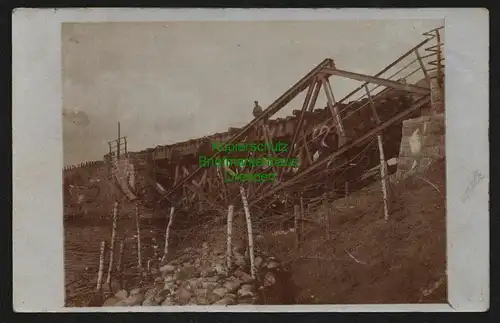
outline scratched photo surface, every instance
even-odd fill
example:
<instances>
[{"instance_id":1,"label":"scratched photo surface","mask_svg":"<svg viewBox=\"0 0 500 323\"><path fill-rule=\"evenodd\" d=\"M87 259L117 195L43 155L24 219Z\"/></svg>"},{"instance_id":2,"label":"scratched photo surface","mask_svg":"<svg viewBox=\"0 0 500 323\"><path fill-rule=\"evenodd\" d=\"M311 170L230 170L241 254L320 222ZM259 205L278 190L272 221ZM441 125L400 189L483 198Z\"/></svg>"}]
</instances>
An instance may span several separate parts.
<instances>
[{"instance_id":1,"label":"scratched photo surface","mask_svg":"<svg viewBox=\"0 0 500 323\"><path fill-rule=\"evenodd\" d=\"M372 304L447 303L446 251L445 104L444 20L336 20L328 21L62 23L63 154L65 307L280 304ZM461 199L465 201L482 175L477 173Z\"/></svg>"}]
</instances>

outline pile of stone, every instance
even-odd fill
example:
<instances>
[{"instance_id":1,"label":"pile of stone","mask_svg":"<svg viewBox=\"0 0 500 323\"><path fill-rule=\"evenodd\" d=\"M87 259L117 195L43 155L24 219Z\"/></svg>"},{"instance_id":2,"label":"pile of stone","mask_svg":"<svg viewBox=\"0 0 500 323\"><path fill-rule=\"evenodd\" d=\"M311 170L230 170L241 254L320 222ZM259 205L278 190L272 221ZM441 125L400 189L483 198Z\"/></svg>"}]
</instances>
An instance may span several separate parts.
<instances>
[{"instance_id":1,"label":"pile of stone","mask_svg":"<svg viewBox=\"0 0 500 323\"><path fill-rule=\"evenodd\" d=\"M254 264L256 268L257 274L254 280L250 274L249 259L236 248L233 252L233 264L231 269L227 268L225 250L216 250L210 251L208 244L204 243L200 249L188 248L184 249L182 255L173 260L161 265L153 271L156 276L150 285L128 291L120 290L113 296L105 300L103 306L163 306L186 305L221 305L254 304L258 303L260 292L272 288L276 281L276 272L280 270L281 264L274 258L257 251Z\"/></svg>"}]
</instances>

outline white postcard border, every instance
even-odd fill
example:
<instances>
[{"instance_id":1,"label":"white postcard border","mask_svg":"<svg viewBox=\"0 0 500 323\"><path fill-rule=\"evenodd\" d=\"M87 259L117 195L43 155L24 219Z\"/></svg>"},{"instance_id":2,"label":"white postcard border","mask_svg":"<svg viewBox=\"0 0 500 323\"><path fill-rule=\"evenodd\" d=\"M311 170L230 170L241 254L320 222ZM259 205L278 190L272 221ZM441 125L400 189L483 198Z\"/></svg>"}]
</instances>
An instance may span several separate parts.
<instances>
[{"instance_id":1,"label":"white postcard border","mask_svg":"<svg viewBox=\"0 0 500 323\"><path fill-rule=\"evenodd\" d=\"M489 308L489 171L488 117L489 97L489 17L487 9L195 9L22 9L13 11L13 239L13 306L19 312L213 312L323 312L484 311ZM386 19L439 19L445 18L446 100L447 251L449 304L347 305L241 306L222 307L208 306L110 308L64 308L63 239L62 208L62 141L61 22L75 22L201 20L301 20Z\"/></svg>"}]
</instances>

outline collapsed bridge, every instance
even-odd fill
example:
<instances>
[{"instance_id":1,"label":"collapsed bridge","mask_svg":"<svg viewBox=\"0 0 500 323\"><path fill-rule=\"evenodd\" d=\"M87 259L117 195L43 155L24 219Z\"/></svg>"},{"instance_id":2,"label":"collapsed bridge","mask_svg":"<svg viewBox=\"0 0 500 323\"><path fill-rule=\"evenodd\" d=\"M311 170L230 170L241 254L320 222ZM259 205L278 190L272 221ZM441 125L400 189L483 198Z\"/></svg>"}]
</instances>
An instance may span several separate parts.
<instances>
[{"instance_id":1,"label":"collapsed bridge","mask_svg":"<svg viewBox=\"0 0 500 323\"><path fill-rule=\"evenodd\" d=\"M342 196L352 190L364 186L365 172L380 165L387 174L387 160L398 156L401 139L401 120L427 114L443 112L444 68L443 64L441 27L424 34L427 38L373 76L350 72L337 68L333 59L326 58L245 126L241 128L231 128L226 132L134 153L126 152L126 138L118 136L117 140L110 142L110 151L104 158L114 167L116 184L128 198L149 206L161 207L166 204L184 209L193 214L216 212L225 215L229 204L239 204L240 185L246 190L250 208L256 210L257 217L270 211L276 201L285 201L290 197L305 196L312 198L328 193L331 198ZM228 157L228 153L211 151L211 142L222 142L228 144L262 142L270 143L279 141L286 142L289 148L286 152L232 152L230 157L254 158L265 157L298 158L298 167L243 166L199 167L199 157ZM224 181L224 172L243 173L277 173L276 180L271 182L228 183ZM333 76L359 81L360 85L342 99L336 100L330 81ZM306 94L301 108L293 110L293 115L285 118L272 118L302 92ZM325 107L316 108L318 97L322 91L328 100ZM134 169L134 183L124 179L130 168Z\"/></svg>"}]
</instances>

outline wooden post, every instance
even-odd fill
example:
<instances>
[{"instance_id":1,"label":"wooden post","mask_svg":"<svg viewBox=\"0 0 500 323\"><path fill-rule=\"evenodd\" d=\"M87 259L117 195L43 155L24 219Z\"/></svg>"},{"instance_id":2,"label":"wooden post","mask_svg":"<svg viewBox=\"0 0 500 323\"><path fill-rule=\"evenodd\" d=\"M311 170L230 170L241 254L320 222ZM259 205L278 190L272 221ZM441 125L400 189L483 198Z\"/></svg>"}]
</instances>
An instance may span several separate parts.
<instances>
[{"instance_id":1,"label":"wooden post","mask_svg":"<svg viewBox=\"0 0 500 323\"><path fill-rule=\"evenodd\" d=\"M327 241L331 240L330 239L330 211L328 203L328 199L326 194L324 194L323 197L324 216L325 218L325 229Z\"/></svg>"},{"instance_id":2,"label":"wooden post","mask_svg":"<svg viewBox=\"0 0 500 323\"><path fill-rule=\"evenodd\" d=\"M141 269L142 269L141 247L141 243L140 224L140 217L139 208L137 204L136 206L136 225L137 245L137 250L138 264L138 268Z\"/></svg>"},{"instance_id":3,"label":"wooden post","mask_svg":"<svg viewBox=\"0 0 500 323\"><path fill-rule=\"evenodd\" d=\"M430 79L421 56L417 48L415 50L415 55L416 55L419 62L420 67L429 86L430 86Z\"/></svg>"},{"instance_id":4,"label":"wooden post","mask_svg":"<svg viewBox=\"0 0 500 323\"><path fill-rule=\"evenodd\" d=\"M102 291L102 283L104 272L104 262L105 254L106 242L104 241L101 242L100 255L99 264L97 282L97 291L100 292Z\"/></svg>"},{"instance_id":5,"label":"wooden post","mask_svg":"<svg viewBox=\"0 0 500 323\"><path fill-rule=\"evenodd\" d=\"M301 194L300 199L300 232L301 240L303 235L304 229L304 221L303 221L305 216L304 215L305 212L304 207L303 198Z\"/></svg>"},{"instance_id":6,"label":"wooden post","mask_svg":"<svg viewBox=\"0 0 500 323\"><path fill-rule=\"evenodd\" d=\"M120 289L122 289L124 288L123 283L123 262L124 244L124 240L121 240L120 245L118 259L117 267L117 271L119 275L119 279Z\"/></svg>"},{"instance_id":7,"label":"wooden post","mask_svg":"<svg viewBox=\"0 0 500 323\"><path fill-rule=\"evenodd\" d=\"M111 291L111 280L112 272L114 257L114 251L115 241L117 222L118 214L119 202L115 200L114 204L113 213L112 231L110 244L109 255L109 263L107 277L106 283L108 286Z\"/></svg>"},{"instance_id":8,"label":"wooden post","mask_svg":"<svg viewBox=\"0 0 500 323\"><path fill-rule=\"evenodd\" d=\"M384 217L385 221L387 221L389 217L388 201L387 180L387 171L385 158L383 146L382 137L383 136L379 135L377 137L380 156L380 165L381 183L383 196L384 212Z\"/></svg>"},{"instance_id":9,"label":"wooden post","mask_svg":"<svg viewBox=\"0 0 500 323\"><path fill-rule=\"evenodd\" d=\"M121 137L120 130L120 122L118 122L118 131L117 148L117 158L119 161L120 157L120 147L121 149L120 144L121 144L120 141L120 135Z\"/></svg>"},{"instance_id":10,"label":"wooden post","mask_svg":"<svg viewBox=\"0 0 500 323\"><path fill-rule=\"evenodd\" d=\"M383 196L384 212L384 218L386 222L389 216L388 203L387 177L387 165L385 160L385 156L383 146L383 141L380 133L377 137L380 159L380 163L381 183ZM370 93L367 86L365 84L365 90L369 100L376 123L380 124L381 122Z\"/></svg>"},{"instance_id":11,"label":"wooden post","mask_svg":"<svg viewBox=\"0 0 500 323\"><path fill-rule=\"evenodd\" d=\"M227 260L227 268L230 270L232 266L232 259L231 261L232 253L232 232L233 218L234 208L233 204L228 206L227 225L227 252L226 256Z\"/></svg>"},{"instance_id":12,"label":"wooden post","mask_svg":"<svg viewBox=\"0 0 500 323\"><path fill-rule=\"evenodd\" d=\"M248 239L249 251L250 261L251 275L254 280L256 277L256 270L254 262L254 253L253 236L251 220L251 216L249 211L248 202L246 198L245 192L243 187L241 185L240 188L240 192L242 200L246 218L248 235Z\"/></svg>"},{"instance_id":13,"label":"wooden post","mask_svg":"<svg viewBox=\"0 0 500 323\"><path fill-rule=\"evenodd\" d=\"M173 206L170 208L170 212L169 221L166 230L165 237L165 241L164 254L161 261L163 261L162 262L166 260L168 255L168 245L169 241L170 231L173 221L175 209Z\"/></svg>"},{"instance_id":14,"label":"wooden post","mask_svg":"<svg viewBox=\"0 0 500 323\"><path fill-rule=\"evenodd\" d=\"M299 248L300 248L301 233L300 230L299 225L300 207L299 205L294 205L294 228L296 236L296 247Z\"/></svg>"},{"instance_id":15,"label":"wooden post","mask_svg":"<svg viewBox=\"0 0 500 323\"><path fill-rule=\"evenodd\" d=\"M349 201L350 203L349 199L349 195L348 182L345 182L345 199L346 205L348 205L350 204Z\"/></svg>"}]
</instances>

